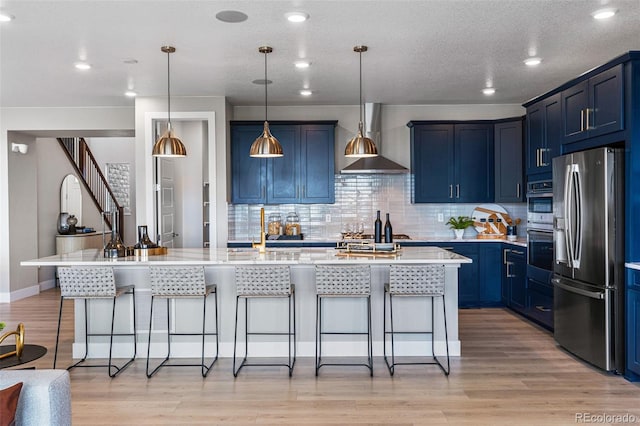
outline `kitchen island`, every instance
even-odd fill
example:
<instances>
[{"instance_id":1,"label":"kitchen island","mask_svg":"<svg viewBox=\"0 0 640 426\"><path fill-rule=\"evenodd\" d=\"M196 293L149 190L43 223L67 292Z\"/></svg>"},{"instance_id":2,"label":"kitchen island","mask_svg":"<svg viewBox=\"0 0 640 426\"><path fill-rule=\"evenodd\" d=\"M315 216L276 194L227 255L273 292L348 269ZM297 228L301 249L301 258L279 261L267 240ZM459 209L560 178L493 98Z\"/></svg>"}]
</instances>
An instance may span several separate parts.
<instances>
[{"instance_id":1,"label":"kitchen island","mask_svg":"<svg viewBox=\"0 0 640 426\"><path fill-rule=\"evenodd\" d=\"M336 256L338 250L323 248L272 248L261 254L255 249L169 249L168 254L155 256L133 256L114 259L103 257L101 250L91 249L20 262L23 267L56 266L113 266L118 285L136 285L136 320L138 339L138 357L145 356L151 299L148 267L152 265L203 265L208 283L218 284L220 356L229 358L233 353L235 302L235 267L245 265L275 264L291 266L291 280L296 286L296 314L298 349L298 356L313 356L315 352L315 283L314 266L321 264L371 264L372 304L372 328L374 344L374 356L382 356L383 285L388 279L388 266L392 264L422 265L427 264L445 265L445 298L450 355L460 356L460 343L458 335L458 269L461 263L471 263L471 259L437 247L405 247L393 256ZM348 331L359 331L367 327L364 316L366 306L363 300L339 299L324 309L326 327ZM277 299L258 300L249 320L252 331L270 331L286 329L286 301ZM403 319L398 313L398 328L429 329L431 315L424 300L407 299L398 301L397 312L405 314ZM358 355L366 353L366 340L360 336L338 336L322 343L324 356L339 355ZM201 321L201 301L181 300L176 302L175 316L180 330L197 330ZM252 341L250 356L272 357L286 354L286 340L277 337L259 336ZM430 345L411 336L405 340L396 340L396 352L409 355L430 355ZM89 321L94 327L107 326L111 303L97 299L90 308ZM84 351L85 344L83 331L84 317L82 309L76 309L75 328L74 357L79 357ZM190 357L200 352L198 338L191 340L181 340L172 345L173 356ZM120 303L116 311L116 328L122 330L130 321L133 310L130 304ZM444 335L442 322L436 314L435 327L435 352L439 355L445 354L445 342L439 338ZM89 357L105 357L108 352L107 339L89 343ZM114 340L114 355L125 357L131 350L127 343ZM277 304L282 306L282 315L262 315L261 308L270 308ZM160 357L164 348L153 344L151 356ZM161 308L153 311L155 322L167 315ZM208 343L206 349L209 354L215 349L214 343ZM436 310L442 309L440 301L436 301ZM207 328L215 326L212 321Z\"/></svg>"}]
</instances>

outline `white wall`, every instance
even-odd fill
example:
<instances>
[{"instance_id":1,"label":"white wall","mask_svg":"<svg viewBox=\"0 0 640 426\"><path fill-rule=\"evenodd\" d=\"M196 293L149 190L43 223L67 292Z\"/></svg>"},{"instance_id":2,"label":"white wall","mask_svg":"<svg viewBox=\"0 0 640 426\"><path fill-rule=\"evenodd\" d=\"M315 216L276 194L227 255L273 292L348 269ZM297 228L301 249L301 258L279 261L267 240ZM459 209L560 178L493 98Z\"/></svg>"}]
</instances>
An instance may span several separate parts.
<instances>
[{"instance_id":1,"label":"white wall","mask_svg":"<svg viewBox=\"0 0 640 426\"><path fill-rule=\"evenodd\" d=\"M123 235L125 245L130 246L134 245L137 240L137 233L135 217L136 203L135 166L135 137L93 137L85 139L91 150L103 173L106 173L106 163L129 163L131 167L130 171L131 199L131 215L124 215L124 231ZM102 219L94 205L83 193L83 201L84 205L83 214L87 216L84 225L93 227L97 230L102 231Z\"/></svg>"},{"instance_id":2,"label":"white wall","mask_svg":"<svg viewBox=\"0 0 640 426\"><path fill-rule=\"evenodd\" d=\"M210 219L215 237L211 243L212 247L226 247L227 237L227 205L226 198L227 190L227 113L228 107L225 97L172 97L172 126L182 121L201 121L209 119L213 122L207 129L208 151L208 169L206 174L209 178L211 195ZM161 97L137 97L136 101L135 116L136 144L136 182L137 206L136 219L139 224L154 224L153 200L153 160L151 150L154 142L151 124L152 120L167 119L166 99ZM188 153L190 145L183 139ZM201 192L201 183L197 190Z\"/></svg>"},{"instance_id":3,"label":"white wall","mask_svg":"<svg viewBox=\"0 0 640 426\"><path fill-rule=\"evenodd\" d=\"M496 119L521 116L527 111L519 104L492 105L477 104L459 105L383 105L381 109L381 150L383 155L409 168L410 164L410 129L405 125L412 120L459 120ZM269 120L339 120L336 132L336 171L341 170L353 161L344 157L344 149L348 140L352 138L357 131L359 116L359 110L357 105L342 106L269 106ZM264 120L264 106L239 106L233 108L233 120Z\"/></svg>"},{"instance_id":4,"label":"white wall","mask_svg":"<svg viewBox=\"0 0 640 426\"><path fill-rule=\"evenodd\" d=\"M86 108L76 107L51 108L39 107L37 108L0 108L0 302L5 302L25 296L23 290L38 284L36 268L18 267L20 261L38 257L38 235L36 211L36 182L37 170L35 156L27 155L12 167L18 164L22 166L19 172L27 175L22 179L12 179L9 167L9 157L13 163L14 153L10 152L10 141L15 137L23 137L32 142L34 137L79 136L127 134L134 128L134 108L118 107L92 107ZM16 222L15 232L12 232L12 217Z\"/></svg>"}]
</instances>

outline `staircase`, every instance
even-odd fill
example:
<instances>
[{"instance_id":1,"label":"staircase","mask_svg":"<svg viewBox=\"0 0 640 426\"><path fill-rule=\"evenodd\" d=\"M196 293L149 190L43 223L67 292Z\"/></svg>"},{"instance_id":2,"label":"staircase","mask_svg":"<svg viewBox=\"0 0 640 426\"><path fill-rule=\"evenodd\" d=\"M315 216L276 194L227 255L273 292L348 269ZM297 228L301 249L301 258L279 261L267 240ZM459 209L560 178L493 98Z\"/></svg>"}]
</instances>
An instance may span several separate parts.
<instances>
[{"instance_id":1,"label":"staircase","mask_svg":"<svg viewBox=\"0 0 640 426\"><path fill-rule=\"evenodd\" d=\"M118 223L116 224L121 238L124 239L124 222L123 207L119 204L114 195L91 151L84 138L57 138L60 145L73 166L100 213L118 211ZM113 229L110 216L107 215L103 217L108 226Z\"/></svg>"}]
</instances>

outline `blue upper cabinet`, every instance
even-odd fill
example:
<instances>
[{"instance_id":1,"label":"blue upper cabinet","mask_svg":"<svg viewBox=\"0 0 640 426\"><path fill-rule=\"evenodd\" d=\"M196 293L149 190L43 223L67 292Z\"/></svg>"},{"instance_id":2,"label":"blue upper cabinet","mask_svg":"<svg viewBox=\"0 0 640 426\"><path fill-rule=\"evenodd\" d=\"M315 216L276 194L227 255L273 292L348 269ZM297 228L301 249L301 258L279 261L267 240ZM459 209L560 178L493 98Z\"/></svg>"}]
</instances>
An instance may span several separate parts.
<instances>
[{"instance_id":1,"label":"blue upper cabinet","mask_svg":"<svg viewBox=\"0 0 640 426\"><path fill-rule=\"evenodd\" d=\"M552 159L562 153L560 151L562 130L561 97L558 93L527 107L526 122L526 143L527 147L526 154L526 168L528 181L551 179L552 169Z\"/></svg>"},{"instance_id":2,"label":"blue upper cabinet","mask_svg":"<svg viewBox=\"0 0 640 426\"><path fill-rule=\"evenodd\" d=\"M411 128L411 168L414 175L414 202L419 203L453 202L454 168L454 125L438 124L433 125L419 125Z\"/></svg>"},{"instance_id":3,"label":"blue upper cabinet","mask_svg":"<svg viewBox=\"0 0 640 426\"><path fill-rule=\"evenodd\" d=\"M249 157L249 152L252 142L262 133L263 125L254 125L252 126L232 126L231 131L231 156L232 178L232 192L231 201L234 203L246 204L253 203L264 203L266 200L266 159L256 158Z\"/></svg>"},{"instance_id":4,"label":"blue upper cabinet","mask_svg":"<svg viewBox=\"0 0 640 426\"><path fill-rule=\"evenodd\" d=\"M500 203L515 203L524 201L524 179L523 156L523 121L520 117L519 119L495 124L494 129L495 175L495 202Z\"/></svg>"},{"instance_id":5,"label":"blue upper cabinet","mask_svg":"<svg viewBox=\"0 0 640 426\"><path fill-rule=\"evenodd\" d=\"M624 129L624 105L623 64L619 65L600 73L569 88L562 91L562 105L563 143L570 143L585 139L610 133Z\"/></svg>"},{"instance_id":6,"label":"blue upper cabinet","mask_svg":"<svg viewBox=\"0 0 640 426\"><path fill-rule=\"evenodd\" d=\"M232 189L231 202L241 204L276 204L333 203L335 199L334 186L335 178L334 174L335 166L334 154L335 132L336 121L307 123L287 122L282 123L270 122L271 133L279 140L283 148L284 156L279 158L259 159L249 157L249 146L262 132L262 125L254 122L231 122Z\"/></svg>"},{"instance_id":7,"label":"blue upper cabinet","mask_svg":"<svg viewBox=\"0 0 640 426\"><path fill-rule=\"evenodd\" d=\"M410 122L411 132L411 150L412 172L414 176L414 194L413 201L417 203L440 203L461 202L465 203L493 201L494 189L493 124L484 123L434 124L423 122Z\"/></svg>"}]
</instances>

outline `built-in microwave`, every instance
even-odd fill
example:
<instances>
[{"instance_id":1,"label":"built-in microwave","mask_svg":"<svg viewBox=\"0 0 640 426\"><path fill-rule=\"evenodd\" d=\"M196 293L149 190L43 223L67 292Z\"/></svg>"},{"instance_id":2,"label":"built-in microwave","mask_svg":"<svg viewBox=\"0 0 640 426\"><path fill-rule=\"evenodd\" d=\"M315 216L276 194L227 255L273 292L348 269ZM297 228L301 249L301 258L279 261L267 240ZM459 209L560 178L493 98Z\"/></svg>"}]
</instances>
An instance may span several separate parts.
<instances>
[{"instance_id":1,"label":"built-in microwave","mask_svg":"<svg viewBox=\"0 0 640 426\"><path fill-rule=\"evenodd\" d=\"M527 194L527 229L552 232L553 230L553 202L552 181L543 181L529 182Z\"/></svg>"}]
</instances>

